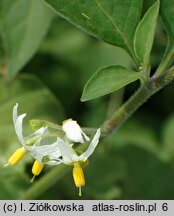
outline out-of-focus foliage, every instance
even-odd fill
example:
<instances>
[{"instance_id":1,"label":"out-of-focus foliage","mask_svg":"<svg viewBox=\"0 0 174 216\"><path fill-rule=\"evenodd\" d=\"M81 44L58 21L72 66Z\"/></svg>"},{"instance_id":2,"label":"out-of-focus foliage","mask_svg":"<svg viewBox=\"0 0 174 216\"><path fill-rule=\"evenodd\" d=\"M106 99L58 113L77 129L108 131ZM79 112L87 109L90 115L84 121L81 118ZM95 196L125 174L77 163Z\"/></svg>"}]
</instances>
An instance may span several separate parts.
<instances>
[{"instance_id":1,"label":"out-of-focus foliage","mask_svg":"<svg viewBox=\"0 0 174 216\"><path fill-rule=\"evenodd\" d=\"M4 71L8 77L12 77L18 73L18 72L34 54L38 48L42 40L48 29L51 20L53 15L48 7L44 6L43 0L36 0L38 1L32 0L28 1L18 0L14 1L10 0L0 0L0 35L3 45L5 55L3 60L7 67L5 71Z\"/></svg>"},{"instance_id":2,"label":"out-of-focus foliage","mask_svg":"<svg viewBox=\"0 0 174 216\"><path fill-rule=\"evenodd\" d=\"M21 68L21 72L11 80L7 80L5 75L3 74L0 81L0 164L2 168L13 151L20 146L19 142L14 131L12 120L12 109L17 101L19 104L19 113L27 112L27 117L24 122L24 134L28 134L32 131L28 129L28 119L37 118L61 123L65 118L72 117L78 121L82 127L99 127L107 117L114 109L119 106L121 100L125 101L137 87L137 83L130 84L125 90L124 98L120 98L123 94L119 92L110 96L105 96L90 102L82 103L80 99L84 85L94 72L100 68L105 67L111 64L117 64L127 66L132 66L131 61L127 54L119 48L113 47L99 40L88 35L61 18L55 17L50 24L50 28L37 53L25 67ZM174 199L174 166L173 162L174 156L174 139L173 135L174 127L174 104L173 100L174 96L174 86L171 84L153 97L129 120L117 131L98 145L97 149L91 157L89 165L85 169L86 180L87 184L83 189L83 199ZM32 160L31 156L27 156L16 167L1 169L0 174L0 182L1 188L0 199L18 199L33 185L30 184ZM43 193L36 198L40 199L77 199L77 191L74 185L71 172L67 172L61 179L52 185ZM166 34L160 20L159 19L157 28L151 61L154 69L159 62L166 46ZM154 1L144 1L144 13ZM45 167L44 171L40 178L42 178L53 167ZM3 49L1 49L0 56L3 56ZM35 181L40 180L37 177ZM22 7L18 11L22 11Z\"/></svg>"},{"instance_id":3,"label":"out-of-focus foliage","mask_svg":"<svg viewBox=\"0 0 174 216\"><path fill-rule=\"evenodd\" d=\"M174 56L174 27L172 23L173 23L174 19L173 13L174 1L172 0L168 0L166 4L166 2L165 0L161 0L161 16L163 20L169 38L167 47L163 61L169 62L167 63L170 64L174 61L172 59L172 62L168 61L168 55L173 56Z\"/></svg>"},{"instance_id":4,"label":"out-of-focus foliage","mask_svg":"<svg viewBox=\"0 0 174 216\"><path fill-rule=\"evenodd\" d=\"M0 158L1 158L0 163L1 167L6 164L9 157L16 149L21 147L14 130L14 127L12 121L12 109L17 101L20 105L20 113L26 112L27 116L24 122L24 134L32 133L32 131L28 129L29 124L28 120L32 118L47 119L56 122L62 122L64 114L62 107L60 103L46 87L36 78L32 75L21 75L15 81L7 82L1 77L0 84L0 120L0 147L1 145ZM25 159L17 166L14 169L10 168L5 168L1 170L0 175L2 189L0 195L0 199L16 199L21 193L24 190L29 186L31 175L26 172L26 163L33 160L26 155Z\"/></svg>"}]
</instances>

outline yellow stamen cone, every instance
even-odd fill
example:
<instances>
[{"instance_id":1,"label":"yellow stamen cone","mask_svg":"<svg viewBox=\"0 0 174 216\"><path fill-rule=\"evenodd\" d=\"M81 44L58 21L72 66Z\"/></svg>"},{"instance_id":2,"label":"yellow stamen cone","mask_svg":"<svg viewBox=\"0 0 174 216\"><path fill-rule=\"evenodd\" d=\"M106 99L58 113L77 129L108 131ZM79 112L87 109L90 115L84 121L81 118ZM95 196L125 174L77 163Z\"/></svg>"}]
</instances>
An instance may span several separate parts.
<instances>
[{"instance_id":1,"label":"yellow stamen cone","mask_svg":"<svg viewBox=\"0 0 174 216\"><path fill-rule=\"evenodd\" d=\"M34 177L39 175L41 172L44 166L44 164L42 164L37 160L35 160L32 168L32 172L34 176L33 176L32 180L34 180Z\"/></svg>"},{"instance_id":2,"label":"yellow stamen cone","mask_svg":"<svg viewBox=\"0 0 174 216\"><path fill-rule=\"evenodd\" d=\"M74 182L77 188L78 186L79 190L79 196L83 195L81 193L81 187L85 185L85 179L83 169L81 167L79 163L75 163L74 165L73 172L73 176Z\"/></svg>"},{"instance_id":3,"label":"yellow stamen cone","mask_svg":"<svg viewBox=\"0 0 174 216\"><path fill-rule=\"evenodd\" d=\"M24 147L20 147L22 148L17 149L12 155L9 159L8 161L8 165L13 166L17 164L23 157L26 151Z\"/></svg>"}]
</instances>

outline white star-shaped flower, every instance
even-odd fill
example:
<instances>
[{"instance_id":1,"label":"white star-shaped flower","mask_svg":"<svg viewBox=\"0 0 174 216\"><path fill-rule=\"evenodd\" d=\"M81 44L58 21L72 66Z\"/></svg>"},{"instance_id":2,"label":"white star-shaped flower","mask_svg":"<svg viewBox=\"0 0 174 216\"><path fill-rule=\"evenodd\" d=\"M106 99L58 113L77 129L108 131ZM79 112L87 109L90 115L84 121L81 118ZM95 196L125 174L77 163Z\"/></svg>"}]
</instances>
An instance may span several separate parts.
<instances>
[{"instance_id":1,"label":"white star-shaped flower","mask_svg":"<svg viewBox=\"0 0 174 216\"><path fill-rule=\"evenodd\" d=\"M78 156L75 152L73 148L62 140L63 139L57 138L57 145L58 143L60 153L62 158L57 158L57 163L59 163L61 162L68 165L72 165L74 166L73 171L73 177L75 185L79 188L79 196L81 196L81 187L85 185L85 179L83 170L82 166L86 161L89 157L94 151L99 141L99 138L101 133L100 129L98 129L90 144L89 145L88 149L85 152Z\"/></svg>"},{"instance_id":2,"label":"white star-shaped flower","mask_svg":"<svg viewBox=\"0 0 174 216\"><path fill-rule=\"evenodd\" d=\"M101 133L100 129L98 129L90 144L89 145L88 149L85 152L78 156L76 153L75 155L71 147L63 141L62 139L58 138L57 137L57 142L60 152L60 153L62 157L61 162L62 162L68 165L77 162L83 161L85 162L88 158L94 151L99 141L99 138Z\"/></svg>"},{"instance_id":3,"label":"white star-shaped flower","mask_svg":"<svg viewBox=\"0 0 174 216\"><path fill-rule=\"evenodd\" d=\"M39 161L39 163L43 163L42 162L43 157L47 156L51 159L56 155L57 157L61 157L57 142L52 143L54 144L46 145L41 145L42 139L42 135L46 133L48 129L47 127L42 127L38 130L27 137L24 137L22 128L23 126L23 119L25 118L26 114L22 114L18 116L18 104L16 104L13 109L13 121L15 129L18 139L22 145L23 147L19 149L16 150L16 151L9 160L9 164L13 166L14 165L20 161L24 155L27 150L34 158L35 159ZM31 141L30 142L32 141L32 145L27 145L27 142ZM46 164L53 165L53 162L49 163L49 160Z\"/></svg>"},{"instance_id":4,"label":"white star-shaped flower","mask_svg":"<svg viewBox=\"0 0 174 216\"><path fill-rule=\"evenodd\" d=\"M27 137L24 137L22 128L23 126L23 120L27 114L22 114L18 116L18 104L16 104L13 109L13 120L15 129L18 139L22 145L22 147L16 150L13 154L8 160L8 164L12 166L16 164L21 160L25 153L25 152L29 152L33 157L35 161L32 168L33 178L38 175L39 175L43 168L44 164L53 165L57 165L63 163L69 165L73 165L73 176L75 185L79 188L79 195L81 195L81 187L85 185L85 179L83 171L83 166L87 160L91 155L94 151L99 141L100 133L101 135L101 131L99 128L97 131L89 145L87 150L80 155L77 155L76 151L72 147L74 142L81 143L85 143L86 141L90 141L89 137L83 132L81 128L75 120L69 119L63 122L62 128L66 136L62 139L58 137L57 138L56 142L52 143L53 144L48 145L47 141L48 141L45 137L50 135L47 127L42 127L38 130Z\"/></svg>"}]
</instances>

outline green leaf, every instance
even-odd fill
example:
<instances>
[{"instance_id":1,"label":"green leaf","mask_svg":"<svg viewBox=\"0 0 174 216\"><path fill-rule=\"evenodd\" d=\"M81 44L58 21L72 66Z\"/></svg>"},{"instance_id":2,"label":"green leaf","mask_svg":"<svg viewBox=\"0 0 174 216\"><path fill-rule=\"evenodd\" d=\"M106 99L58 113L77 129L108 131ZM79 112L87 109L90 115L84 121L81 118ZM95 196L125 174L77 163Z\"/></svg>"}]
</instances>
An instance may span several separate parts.
<instances>
[{"instance_id":1,"label":"green leaf","mask_svg":"<svg viewBox=\"0 0 174 216\"><path fill-rule=\"evenodd\" d=\"M135 33L134 40L134 46L135 52L137 56L140 60L145 66L146 68L149 64L150 59L150 55L153 43L155 31L156 24L158 16L159 10L159 1L156 1L153 5L147 12L144 16L143 18L138 25Z\"/></svg>"},{"instance_id":2,"label":"green leaf","mask_svg":"<svg viewBox=\"0 0 174 216\"><path fill-rule=\"evenodd\" d=\"M170 146L174 149L174 131L173 133L174 129L174 115L173 115L169 117L169 119L165 122L163 130L163 140L165 145Z\"/></svg>"},{"instance_id":3,"label":"green leaf","mask_svg":"<svg viewBox=\"0 0 174 216\"><path fill-rule=\"evenodd\" d=\"M21 147L21 146L15 133L12 117L12 112L13 106L17 103L19 103L19 114L26 113L27 115L24 121L23 127L24 137L34 132L29 129L29 120L33 118L42 119L52 121L57 123L61 123L64 118L64 113L62 107L60 103L44 85L37 79L33 76L26 75L18 76L18 79L8 82L4 79L0 79L0 119L1 117L0 126L0 165L1 167L6 164L10 156L16 149ZM26 165L29 161L33 161L32 157L26 154L22 161L16 166L12 168L8 167L1 169L0 176L0 183L2 187L1 190L0 199L18 199L22 192L31 186L30 181L30 170L29 172L29 176L26 172Z\"/></svg>"},{"instance_id":4,"label":"green leaf","mask_svg":"<svg viewBox=\"0 0 174 216\"><path fill-rule=\"evenodd\" d=\"M26 1L20 0L14 0L16 1L8 0L0 0L0 35L6 55L5 57L7 64L5 72L8 77L12 77L25 65L27 61L31 58L38 48L49 26L52 16L51 10L44 4L43 0L24 0Z\"/></svg>"},{"instance_id":5,"label":"green leaf","mask_svg":"<svg viewBox=\"0 0 174 216\"><path fill-rule=\"evenodd\" d=\"M75 4L74 1L70 0L46 0L56 11L60 15L62 16L75 25L81 28L87 32L109 43L123 48L128 51L129 54L135 58L133 50L133 37L136 27L138 23L141 11L142 5L143 0L132 0L134 1L126 0L114 0L110 1L106 0L76 0Z\"/></svg>"},{"instance_id":6,"label":"green leaf","mask_svg":"<svg viewBox=\"0 0 174 216\"><path fill-rule=\"evenodd\" d=\"M162 18L166 30L168 35L168 45L167 45L165 53L160 65L158 69L157 74L159 74L163 72L168 66L170 66L173 61L174 55L174 24L173 26L174 20L174 1L172 0L161 0L160 3L161 5L160 10L160 14Z\"/></svg>"},{"instance_id":7,"label":"green leaf","mask_svg":"<svg viewBox=\"0 0 174 216\"><path fill-rule=\"evenodd\" d=\"M85 86L84 89L81 100L84 101L90 100L98 97L103 96L119 89L136 80L140 78L141 74L142 73L135 72L128 69L122 66L118 65L113 65L111 66L105 67L101 69L98 70L90 79Z\"/></svg>"},{"instance_id":8,"label":"green leaf","mask_svg":"<svg viewBox=\"0 0 174 216\"><path fill-rule=\"evenodd\" d=\"M174 46L174 25L173 27L174 17L173 9L174 7L174 1L172 0L161 0L161 8L160 12L164 23L169 36L169 44L173 46Z\"/></svg>"},{"instance_id":9,"label":"green leaf","mask_svg":"<svg viewBox=\"0 0 174 216\"><path fill-rule=\"evenodd\" d=\"M113 155L111 152L109 155L106 149L101 150L101 147L100 149L96 149L95 153L96 154L91 157L89 166L85 169L85 173L88 180L88 184L86 186L86 192L93 196L93 197L100 199L101 197L105 199L119 199L122 194L122 190L121 192L119 183L117 186L117 182L121 181L124 177L126 172L124 160L118 156L118 154L114 152ZM110 193L111 190L114 193ZM104 145L107 144L108 143L104 143Z\"/></svg>"},{"instance_id":10,"label":"green leaf","mask_svg":"<svg viewBox=\"0 0 174 216\"><path fill-rule=\"evenodd\" d=\"M164 146L163 153L164 154L166 155L166 158L170 159L172 158L173 160L174 154L174 115L173 115L169 117L165 123L163 127L162 136Z\"/></svg>"},{"instance_id":11,"label":"green leaf","mask_svg":"<svg viewBox=\"0 0 174 216\"><path fill-rule=\"evenodd\" d=\"M126 168L126 173L122 188L123 193L121 198L129 200L130 199L145 199L149 200L154 199L160 200L161 199L173 199L174 187L173 183L174 179L173 164L164 162L160 160L157 156L149 152L137 147L133 147L127 146L124 150L120 152L122 154L116 157L123 157ZM143 136L142 139L146 139Z\"/></svg>"},{"instance_id":12,"label":"green leaf","mask_svg":"<svg viewBox=\"0 0 174 216\"><path fill-rule=\"evenodd\" d=\"M109 144L111 141L112 146L117 150L121 148L125 148L125 146L132 145L143 148L143 149L147 150L152 153L156 154L158 157L160 148L159 147L159 142L156 136L155 131L150 125L145 125L140 121L137 119L132 119L132 118L124 124L120 130L110 136L108 140ZM146 137L146 139L143 139L143 137ZM138 134L137 132L138 130Z\"/></svg>"},{"instance_id":13,"label":"green leaf","mask_svg":"<svg viewBox=\"0 0 174 216\"><path fill-rule=\"evenodd\" d=\"M2 169L0 175L0 181L1 189L0 198L1 200L6 199L16 199L21 196L22 191L25 191L30 185L30 180L27 176L23 169L14 168L14 166L11 170L10 167L5 167L7 168Z\"/></svg>"},{"instance_id":14,"label":"green leaf","mask_svg":"<svg viewBox=\"0 0 174 216\"><path fill-rule=\"evenodd\" d=\"M28 113L24 121L24 135L33 132L29 128L29 120L34 118L39 119L47 120L55 122L62 122L64 116L62 107L58 100L54 97L48 89L33 76L28 76L24 75L19 77L20 78L11 82L7 82L3 79L0 80L0 114L1 118L0 125L0 135L1 133L0 139L1 149L0 154L1 162L8 160L6 157L9 152L13 151L15 148L20 146L19 142L15 133L13 124L12 119L12 112L13 106L17 103L19 103L19 113Z\"/></svg>"}]
</instances>

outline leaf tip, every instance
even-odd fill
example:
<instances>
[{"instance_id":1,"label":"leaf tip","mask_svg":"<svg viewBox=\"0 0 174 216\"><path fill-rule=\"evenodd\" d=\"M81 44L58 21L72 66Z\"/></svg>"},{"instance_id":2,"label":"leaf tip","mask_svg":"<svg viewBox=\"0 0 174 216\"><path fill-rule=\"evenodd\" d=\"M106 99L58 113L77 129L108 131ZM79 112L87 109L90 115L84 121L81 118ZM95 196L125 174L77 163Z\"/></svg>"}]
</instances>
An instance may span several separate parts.
<instances>
[{"instance_id":1,"label":"leaf tip","mask_svg":"<svg viewBox=\"0 0 174 216\"><path fill-rule=\"evenodd\" d=\"M85 92L84 89L82 95L80 99L81 102L86 102L84 101L90 100L85 96Z\"/></svg>"}]
</instances>

